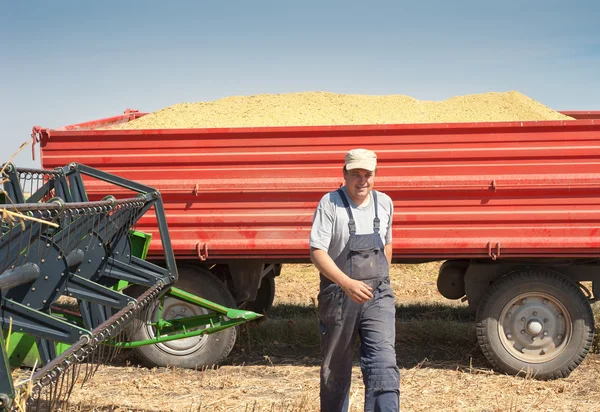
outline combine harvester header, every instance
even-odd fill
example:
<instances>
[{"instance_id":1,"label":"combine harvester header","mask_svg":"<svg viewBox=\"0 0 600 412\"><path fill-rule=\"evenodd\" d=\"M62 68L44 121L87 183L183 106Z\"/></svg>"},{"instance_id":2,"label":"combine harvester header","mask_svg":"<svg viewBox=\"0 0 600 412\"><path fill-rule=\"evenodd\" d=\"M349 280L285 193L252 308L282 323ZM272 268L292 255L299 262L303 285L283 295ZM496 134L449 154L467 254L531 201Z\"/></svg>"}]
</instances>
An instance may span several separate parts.
<instances>
[{"instance_id":1,"label":"combine harvester header","mask_svg":"<svg viewBox=\"0 0 600 412\"><path fill-rule=\"evenodd\" d=\"M100 363L112 359L120 348L154 344L158 342L180 339L195 334L213 333L257 317L253 313L228 309L170 287L179 279L160 193L154 189L81 164L72 163L52 170L21 169L6 163L2 169L4 189L0 194L1 223L0 242L0 320L4 334L0 334L0 410L16 410L26 406L48 410L62 408L81 372L83 382L89 379ZM170 323L158 317L155 339L142 342L129 342L136 328L149 327L144 321L166 295L177 295L210 308L214 312L199 319L179 319ZM164 258L164 268L143 260L147 250L149 238L134 229L138 221L152 208ZM89 200L86 185L98 181L109 191L118 188L122 195L117 198L111 195L95 200ZM13 369L23 365L37 368L25 378L13 379Z\"/></svg>"}]
</instances>

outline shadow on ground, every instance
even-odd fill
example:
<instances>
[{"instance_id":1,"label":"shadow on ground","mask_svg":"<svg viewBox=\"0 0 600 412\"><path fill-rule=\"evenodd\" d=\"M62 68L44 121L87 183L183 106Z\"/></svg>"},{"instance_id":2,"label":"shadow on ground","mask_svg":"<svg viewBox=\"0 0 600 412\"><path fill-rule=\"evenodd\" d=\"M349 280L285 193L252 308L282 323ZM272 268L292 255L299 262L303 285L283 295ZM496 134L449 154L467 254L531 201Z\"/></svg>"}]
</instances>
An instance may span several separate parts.
<instances>
[{"instance_id":1,"label":"shadow on ground","mask_svg":"<svg viewBox=\"0 0 600 412\"><path fill-rule=\"evenodd\" d=\"M402 305L397 307L396 332L396 351L399 368L407 369L425 364L431 368L453 369L467 367L490 368L476 342L474 316L466 307L436 303ZM320 364L320 357L317 310L314 306L290 305L277 305L272 308L261 321L249 323L238 328L238 336L236 344L230 355L221 365L294 365L314 366ZM115 366L139 365L134 354L131 350L122 350L109 364ZM359 358L357 349L355 356L357 364Z\"/></svg>"},{"instance_id":2,"label":"shadow on ground","mask_svg":"<svg viewBox=\"0 0 600 412\"><path fill-rule=\"evenodd\" d=\"M402 305L397 307L396 333L396 350L399 368L410 368L426 363L428 367L451 369L466 367L489 368L488 364L476 343L474 316L466 307L436 303L427 304ZM320 359L317 312L315 306L279 305L273 307L261 322L257 322L240 328L237 344L225 364L270 364L319 365ZM357 349L355 356L357 363L359 358Z\"/></svg>"}]
</instances>

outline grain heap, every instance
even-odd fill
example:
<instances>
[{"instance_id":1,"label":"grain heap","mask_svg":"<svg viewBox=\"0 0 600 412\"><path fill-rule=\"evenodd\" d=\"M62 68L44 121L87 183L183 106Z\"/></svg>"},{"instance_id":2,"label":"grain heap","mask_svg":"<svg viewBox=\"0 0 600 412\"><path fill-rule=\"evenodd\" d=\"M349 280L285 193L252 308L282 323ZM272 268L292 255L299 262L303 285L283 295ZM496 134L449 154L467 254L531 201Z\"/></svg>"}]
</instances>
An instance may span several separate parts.
<instances>
[{"instance_id":1,"label":"grain heap","mask_svg":"<svg viewBox=\"0 0 600 412\"><path fill-rule=\"evenodd\" d=\"M403 95L378 96L339 94L324 92L311 92L280 94L267 94L248 96L235 96L207 102L177 104L147 115L139 119L113 127L119 129L205 128L279 126L301 126L379 124L427 123L559 120L573 120L515 91L501 93L496 92L453 97L444 101L422 101Z\"/></svg>"}]
</instances>

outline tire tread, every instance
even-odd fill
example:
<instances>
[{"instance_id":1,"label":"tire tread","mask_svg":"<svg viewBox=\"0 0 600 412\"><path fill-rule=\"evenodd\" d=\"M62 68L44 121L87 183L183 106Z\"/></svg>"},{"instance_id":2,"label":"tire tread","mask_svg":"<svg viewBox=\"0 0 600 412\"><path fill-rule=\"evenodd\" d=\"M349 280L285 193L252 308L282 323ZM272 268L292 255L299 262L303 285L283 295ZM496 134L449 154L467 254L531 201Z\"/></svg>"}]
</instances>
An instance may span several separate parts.
<instances>
[{"instance_id":1,"label":"tire tread","mask_svg":"<svg viewBox=\"0 0 600 412\"><path fill-rule=\"evenodd\" d=\"M577 304L584 309L584 318L588 329L587 336L578 349L577 353L572 359L559 369L545 372L539 372L534 378L547 380L565 378L583 362L592 346L594 335L594 318L592 310L585 296L575 282L560 274L550 271L529 271L525 272L514 272L503 277L491 285L483 297L477 310L476 331L478 343L481 350L494 369L514 375L514 371L507 367L499 361L498 355L493 352L487 333L488 323L487 319L481 317L485 307L490 305L500 292L509 285L513 285L517 282L531 282L550 283L561 288L566 291L574 298L578 300Z\"/></svg>"}]
</instances>

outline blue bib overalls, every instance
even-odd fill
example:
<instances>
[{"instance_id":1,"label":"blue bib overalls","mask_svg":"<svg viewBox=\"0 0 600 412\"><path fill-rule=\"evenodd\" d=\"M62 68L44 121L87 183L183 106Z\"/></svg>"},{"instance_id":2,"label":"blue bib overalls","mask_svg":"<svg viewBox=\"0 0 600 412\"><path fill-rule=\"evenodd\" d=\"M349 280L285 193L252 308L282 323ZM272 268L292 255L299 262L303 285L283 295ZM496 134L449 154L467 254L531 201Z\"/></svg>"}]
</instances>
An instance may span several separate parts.
<instances>
[{"instance_id":1,"label":"blue bib overalls","mask_svg":"<svg viewBox=\"0 0 600 412\"><path fill-rule=\"evenodd\" d=\"M348 297L338 285L321 275L321 286L318 298L319 306L321 349L323 360L321 371L321 412L340 412L348 410L350 384L353 353L357 342L360 341L360 361L365 387L365 400L364 411L399 411L399 370L396 363L395 344L395 314L394 297L389 278L389 268L379 230L378 205L376 192L372 191L375 213L372 234L356 235L356 226L348 200L342 190L338 190L349 217L349 240L339 257L334 262L347 275L353 279L362 281L373 288L373 298L362 304L358 304Z\"/></svg>"}]
</instances>

